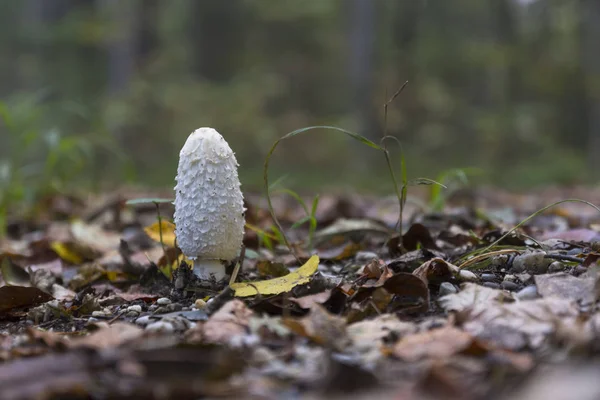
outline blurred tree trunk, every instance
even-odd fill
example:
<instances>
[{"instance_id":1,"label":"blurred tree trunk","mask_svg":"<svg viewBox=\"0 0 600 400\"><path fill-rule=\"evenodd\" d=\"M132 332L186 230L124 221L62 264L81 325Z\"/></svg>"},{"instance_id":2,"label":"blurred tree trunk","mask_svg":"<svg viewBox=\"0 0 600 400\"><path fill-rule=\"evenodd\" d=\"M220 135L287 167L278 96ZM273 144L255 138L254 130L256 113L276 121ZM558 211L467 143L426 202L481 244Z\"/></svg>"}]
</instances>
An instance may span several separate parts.
<instances>
[{"instance_id":1,"label":"blurred tree trunk","mask_svg":"<svg viewBox=\"0 0 600 400\"><path fill-rule=\"evenodd\" d=\"M350 53L349 59L350 77L352 92L352 109L360 133L372 139L377 139L380 135L377 120L378 115L373 103L373 89L374 81L373 71L375 43L375 9L376 3L372 0L352 0L350 4L350 27L348 36Z\"/></svg>"},{"instance_id":2,"label":"blurred tree trunk","mask_svg":"<svg viewBox=\"0 0 600 400\"><path fill-rule=\"evenodd\" d=\"M491 106L496 110L497 126L495 134L495 144L490 149L490 157L495 160L496 165L515 161L519 156L511 142L506 140L506 132L515 132L515 105L519 100L519 93L518 70L516 66L516 51L518 47L518 40L514 12L513 8L514 4L511 0L492 0L490 10L492 17L492 34L500 56L492 64L492 71L489 78L491 86Z\"/></svg>"},{"instance_id":3,"label":"blurred tree trunk","mask_svg":"<svg viewBox=\"0 0 600 400\"><path fill-rule=\"evenodd\" d=\"M136 67L141 68L143 65L154 52L157 48L159 43L158 39L159 7L159 0L143 0L139 6L139 28L137 46L137 58Z\"/></svg>"},{"instance_id":4,"label":"blurred tree trunk","mask_svg":"<svg viewBox=\"0 0 600 400\"><path fill-rule=\"evenodd\" d=\"M97 0L102 12L107 18L111 28L106 39L105 45L107 57L107 71L106 89L109 101L114 100L122 100L122 97L127 91L135 71L138 42L139 2L135 0L122 1L118 0ZM115 141L123 148L127 148L125 127L122 122L113 118L108 118L107 127Z\"/></svg>"},{"instance_id":5,"label":"blurred tree trunk","mask_svg":"<svg viewBox=\"0 0 600 400\"><path fill-rule=\"evenodd\" d=\"M128 87L135 69L137 42L138 12L138 1L100 0L101 6L108 17L112 28L107 39L106 46L108 61L108 72L107 87L109 95L118 95L124 92Z\"/></svg>"},{"instance_id":6,"label":"blurred tree trunk","mask_svg":"<svg viewBox=\"0 0 600 400\"><path fill-rule=\"evenodd\" d=\"M583 63L586 75L586 87L588 107L588 122L587 126L588 140L587 154L588 162L588 166L591 172L592 176L597 176L597 173L600 169L600 51L599 47L600 29L600 1L596 0L583 0L581 4L581 18L583 25L583 44L582 48L583 58Z\"/></svg>"},{"instance_id":7,"label":"blurred tree trunk","mask_svg":"<svg viewBox=\"0 0 600 400\"><path fill-rule=\"evenodd\" d=\"M197 0L191 2L190 10L189 27L190 40L192 44L192 70L197 77L214 81L227 81L236 73L239 63L240 49L244 41L246 33L245 26L245 8L243 2L239 0Z\"/></svg>"}]
</instances>

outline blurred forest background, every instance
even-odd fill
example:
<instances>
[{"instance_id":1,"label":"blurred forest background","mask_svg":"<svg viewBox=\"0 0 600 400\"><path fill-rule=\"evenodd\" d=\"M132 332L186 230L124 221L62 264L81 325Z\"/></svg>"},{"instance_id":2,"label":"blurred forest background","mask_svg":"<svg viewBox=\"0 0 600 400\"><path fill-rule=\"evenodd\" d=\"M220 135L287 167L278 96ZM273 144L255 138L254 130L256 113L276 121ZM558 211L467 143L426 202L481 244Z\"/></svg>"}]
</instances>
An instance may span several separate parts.
<instances>
[{"instance_id":1,"label":"blurred forest background","mask_svg":"<svg viewBox=\"0 0 600 400\"><path fill-rule=\"evenodd\" d=\"M410 84L389 108L387 131L402 142L410 175L434 178L447 169L478 167L483 182L519 188L557 183L596 183L600 158L600 0L41 0L0 0L0 191L5 200L30 198L44 191L71 187L100 188L107 184L132 183L165 187L173 184L179 151L189 133L201 126L213 126L223 134L237 154L244 190L260 188L264 158L274 140L290 131L309 125L334 125L357 131L378 142L383 130L383 103L407 79ZM392 192L381 155L341 135L326 131L315 131L282 144L274 156L272 177L290 173L289 186L315 187L338 186Z\"/></svg>"}]
</instances>

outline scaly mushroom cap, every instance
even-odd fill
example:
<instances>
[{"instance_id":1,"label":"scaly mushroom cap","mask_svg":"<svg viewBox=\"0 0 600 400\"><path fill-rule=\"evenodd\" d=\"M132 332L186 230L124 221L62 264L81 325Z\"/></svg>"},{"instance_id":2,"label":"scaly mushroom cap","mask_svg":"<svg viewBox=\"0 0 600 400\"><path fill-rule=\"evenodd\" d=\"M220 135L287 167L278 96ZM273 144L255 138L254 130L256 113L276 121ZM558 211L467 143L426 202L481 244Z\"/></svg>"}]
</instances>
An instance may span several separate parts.
<instances>
[{"instance_id":1,"label":"scaly mushroom cap","mask_svg":"<svg viewBox=\"0 0 600 400\"><path fill-rule=\"evenodd\" d=\"M237 169L238 165L234 153L225 140L217 131L211 128L199 128L189 136L180 153L177 177L174 220L175 220L177 242L184 255L191 259L230 261L236 257L242 244L244 229L244 215L243 199Z\"/></svg>"}]
</instances>

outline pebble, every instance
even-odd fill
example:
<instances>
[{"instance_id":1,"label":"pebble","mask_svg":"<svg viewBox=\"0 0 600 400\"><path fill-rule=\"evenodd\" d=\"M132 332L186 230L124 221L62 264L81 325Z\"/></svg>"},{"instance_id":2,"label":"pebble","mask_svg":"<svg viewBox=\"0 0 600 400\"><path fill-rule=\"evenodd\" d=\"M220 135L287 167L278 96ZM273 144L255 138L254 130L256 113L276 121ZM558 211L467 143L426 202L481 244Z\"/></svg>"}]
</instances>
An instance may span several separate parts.
<instances>
[{"instance_id":1,"label":"pebble","mask_svg":"<svg viewBox=\"0 0 600 400\"><path fill-rule=\"evenodd\" d=\"M355 258L357 262L367 262L373 259L375 259L379 257L376 253L368 251L360 251L356 253Z\"/></svg>"},{"instance_id":2,"label":"pebble","mask_svg":"<svg viewBox=\"0 0 600 400\"><path fill-rule=\"evenodd\" d=\"M514 291L518 289L519 287L519 285L513 282L509 281L503 281L501 284L501 288L505 290Z\"/></svg>"},{"instance_id":3,"label":"pebble","mask_svg":"<svg viewBox=\"0 0 600 400\"><path fill-rule=\"evenodd\" d=\"M129 306L127 309L128 312L134 312L141 313L142 311L142 307L139 305L131 305L133 306Z\"/></svg>"},{"instance_id":4,"label":"pebble","mask_svg":"<svg viewBox=\"0 0 600 400\"><path fill-rule=\"evenodd\" d=\"M495 282L484 282L482 285L482 286L494 289L499 289L501 285Z\"/></svg>"},{"instance_id":5,"label":"pebble","mask_svg":"<svg viewBox=\"0 0 600 400\"><path fill-rule=\"evenodd\" d=\"M538 297L537 287L534 285L530 285L526 287L517 292L515 296L519 299L522 300L529 300L534 299Z\"/></svg>"},{"instance_id":6,"label":"pebble","mask_svg":"<svg viewBox=\"0 0 600 400\"><path fill-rule=\"evenodd\" d=\"M476 274L470 271L466 270L460 270L460 271L458 275L458 279L462 281L468 281L470 282L479 280Z\"/></svg>"},{"instance_id":7,"label":"pebble","mask_svg":"<svg viewBox=\"0 0 600 400\"><path fill-rule=\"evenodd\" d=\"M145 326L149 324L151 322L150 315L144 315L146 316L142 316L136 319L135 322L138 325Z\"/></svg>"},{"instance_id":8,"label":"pebble","mask_svg":"<svg viewBox=\"0 0 600 400\"><path fill-rule=\"evenodd\" d=\"M439 291L439 297L444 296L450 294L454 294L458 292L457 288L452 284L449 282L444 282L440 284Z\"/></svg>"},{"instance_id":9,"label":"pebble","mask_svg":"<svg viewBox=\"0 0 600 400\"><path fill-rule=\"evenodd\" d=\"M145 329L152 332L156 332L173 333L175 330L174 326L170 322L161 320L148 324Z\"/></svg>"},{"instance_id":10,"label":"pebble","mask_svg":"<svg viewBox=\"0 0 600 400\"><path fill-rule=\"evenodd\" d=\"M519 272L527 272L531 273L538 274L546 273L551 262L550 260L544 258L546 253L542 251L531 251L519 255L514 258L512 265L511 271L516 273Z\"/></svg>"},{"instance_id":11,"label":"pebble","mask_svg":"<svg viewBox=\"0 0 600 400\"><path fill-rule=\"evenodd\" d=\"M172 302L169 298L163 297L164 298L159 298L156 302L156 304L161 305L167 305L172 303Z\"/></svg>"},{"instance_id":12,"label":"pebble","mask_svg":"<svg viewBox=\"0 0 600 400\"><path fill-rule=\"evenodd\" d=\"M511 274L506 274L504 277L504 281L513 282L516 280L516 276Z\"/></svg>"},{"instance_id":13,"label":"pebble","mask_svg":"<svg viewBox=\"0 0 600 400\"><path fill-rule=\"evenodd\" d=\"M547 273L554 273L562 271L565 269L565 265L562 262L558 261L553 261L549 266L547 271L549 272Z\"/></svg>"},{"instance_id":14,"label":"pebble","mask_svg":"<svg viewBox=\"0 0 600 400\"><path fill-rule=\"evenodd\" d=\"M94 317L90 317L87 322L88 324L95 323L101 321L100 319Z\"/></svg>"},{"instance_id":15,"label":"pebble","mask_svg":"<svg viewBox=\"0 0 600 400\"><path fill-rule=\"evenodd\" d=\"M481 276L482 281L486 282L490 282L498 280L497 279L496 275L491 273L482 273Z\"/></svg>"},{"instance_id":16,"label":"pebble","mask_svg":"<svg viewBox=\"0 0 600 400\"><path fill-rule=\"evenodd\" d=\"M532 275L531 275L527 273L522 273L524 274L517 274L515 275L521 282L526 283L532 279Z\"/></svg>"},{"instance_id":17,"label":"pebble","mask_svg":"<svg viewBox=\"0 0 600 400\"><path fill-rule=\"evenodd\" d=\"M194 305L197 309L202 310L206 308L207 304L203 299L197 299L194 304Z\"/></svg>"},{"instance_id":18,"label":"pebble","mask_svg":"<svg viewBox=\"0 0 600 400\"><path fill-rule=\"evenodd\" d=\"M576 267L575 267L573 271L573 274L577 276L582 274L586 272L587 272L588 269L587 268L580 265Z\"/></svg>"},{"instance_id":19,"label":"pebble","mask_svg":"<svg viewBox=\"0 0 600 400\"><path fill-rule=\"evenodd\" d=\"M95 318L100 318L105 317L108 315L103 311L93 311L91 315L91 316Z\"/></svg>"},{"instance_id":20,"label":"pebble","mask_svg":"<svg viewBox=\"0 0 600 400\"><path fill-rule=\"evenodd\" d=\"M157 304L153 304L148 307L149 312L150 311L153 312L157 310L158 309L158 305Z\"/></svg>"}]
</instances>

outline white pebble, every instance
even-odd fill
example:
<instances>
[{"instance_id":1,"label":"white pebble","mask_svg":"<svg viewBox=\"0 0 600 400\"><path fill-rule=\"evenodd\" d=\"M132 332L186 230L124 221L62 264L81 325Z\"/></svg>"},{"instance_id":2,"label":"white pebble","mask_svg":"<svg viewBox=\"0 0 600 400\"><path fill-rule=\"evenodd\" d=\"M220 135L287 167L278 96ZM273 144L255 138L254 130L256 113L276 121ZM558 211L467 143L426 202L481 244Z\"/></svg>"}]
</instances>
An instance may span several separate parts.
<instances>
[{"instance_id":1,"label":"white pebble","mask_svg":"<svg viewBox=\"0 0 600 400\"><path fill-rule=\"evenodd\" d=\"M140 313L142 311L142 307L139 305L131 305L133 306L129 306L127 309L128 312L135 312Z\"/></svg>"},{"instance_id":2,"label":"white pebble","mask_svg":"<svg viewBox=\"0 0 600 400\"><path fill-rule=\"evenodd\" d=\"M534 299L538 297L537 287L535 285L532 285L525 287L515 294L515 297L521 300L530 300Z\"/></svg>"},{"instance_id":3,"label":"white pebble","mask_svg":"<svg viewBox=\"0 0 600 400\"><path fill-rule=\"evenodd\" d=\"M146 330L153 332L173 333L175 330L174 326L169 322L167 322L160 320L162 321L157 321L150 324L146 326Z\"/></svg>"},{"instance_id":4,"label":"white pebble","mask_svg":"<svg viewBox=\"0 0 600 400\"><path fill-rule=\"evenodd\" d=\"M171 304L171 300L169 298L163 297L164 298L159 298L156 302L156 304L161 305L166 305Z\"/></svg>"},{"instance_id":5,"label":"white pebble","mask_svg":"<svg viewBox=\"0 0 600 400\"><path fill-rule=\"evenodd\" d=\"M144 315L146 316L142 316L136 319L135 322L138 325L145 326L149 324L151 320L149 315Z\"/></svg>"},{"instance_id":6,"label":"white pebble","mask_svg":"<svg viewBox=\"0 0 600 400\"><path fill-rule=\"evenodd\" d=\"M479 280L476 274L470 271L466 270L460 270L458 277L459 280L464 281L468 281L470 282Z\"/></svg>"},{"instance_id":7,"label":"white pebble","mask_svg":"<svg viewBox=\"0 0 600 400\"><path fill-rule=\"evenodd\" d=\"M91 317L100 318L105 317L108 315L103 311L93 311L91 315L93 316Z\"/></svg>"}]
</instances>

